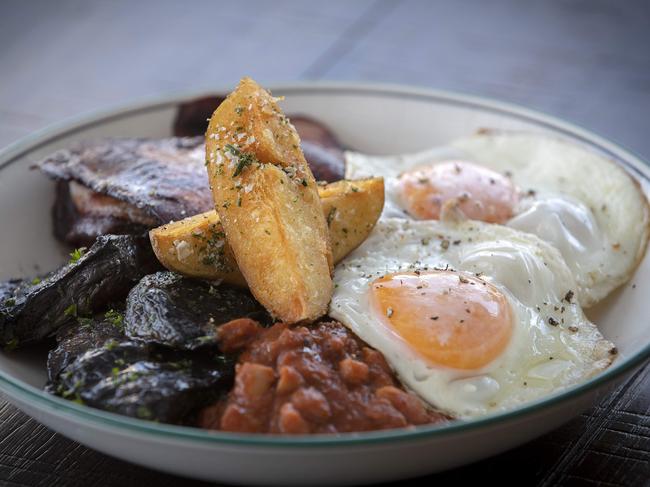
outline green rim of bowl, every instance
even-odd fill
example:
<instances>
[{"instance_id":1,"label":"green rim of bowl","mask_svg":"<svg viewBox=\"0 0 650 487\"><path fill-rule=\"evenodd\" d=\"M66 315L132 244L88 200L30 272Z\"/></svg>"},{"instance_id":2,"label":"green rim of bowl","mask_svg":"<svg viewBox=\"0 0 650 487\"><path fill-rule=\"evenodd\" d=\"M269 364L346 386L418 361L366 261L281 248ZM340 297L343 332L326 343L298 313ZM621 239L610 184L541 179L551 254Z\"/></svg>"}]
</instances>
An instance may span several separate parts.
<instances>
[{"instance_id":1,"label":"green rim of bowl","mask_svg":"<svg viewBox=\"0 0 650 487\"><path fill-rule=\"evenodd\" d=\"M0 370L0 390L6 393L9 400L16 398L57 415L63 415L106 428L117 428L125 434L142 434L180 441L196 441L216 445L281 447L288 448L378 445L396 441L427 439L492 427L507 421L524 419L529 416L560 405L587 393L592 393L637 368L650 358L650 340L642 350L629 357L621 358L610 368L583 383L509 411L490 415L469 421L457 421L441 425L421 426L410 429L387 430L375 432L304 436L300 437L253 434L237 434L149 422L115 414L77 404L48 394ZM276 85L271 89L278 94L328 94L359 96L367 95L448 104L497 113L529 122L584 143L610 156L636 175L650 183L650 172L648 163L620 146L578 126L539 112L509 103L446 91L407 87L398 85L327 82L308 82L295 84ZM44 145L83 129L140 113L174 107L179 103L197 97L227 91L211 89L161 97L122 105L108 110L96 111L49 126L22 139L0 151L0 171L22 156Z\"/></svg>"}]
</instances>

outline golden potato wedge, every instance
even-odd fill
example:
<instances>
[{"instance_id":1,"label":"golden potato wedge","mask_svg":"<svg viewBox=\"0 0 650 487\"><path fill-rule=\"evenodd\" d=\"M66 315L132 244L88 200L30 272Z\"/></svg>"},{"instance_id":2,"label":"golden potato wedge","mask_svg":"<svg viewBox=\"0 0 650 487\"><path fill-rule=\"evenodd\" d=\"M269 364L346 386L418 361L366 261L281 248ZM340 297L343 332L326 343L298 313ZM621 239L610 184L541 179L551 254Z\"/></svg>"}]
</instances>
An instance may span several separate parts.
<instances>
[{"instance_id":1,"label":"golden potato wedge","mask_svg":"<svg viewBox=\"0 0 650 487\"><path fill-rule=\"evenodd\" d=\"M160 262L168 269L188 276L222 281L237 285L247 285L238 268L231 249L227 244L217 211L210 211L152 229L149 234L153 249ZM383 178L372 178L355 181L341 181L318 187L323 211L328 223L334 263L339 262L366 239L380 215L383 208L384 198Z\"/></svg>"},{"instance_id":2,"label":"golden potato wedge","mask_svg":"<svg viewBox=\"0 0 650 487\"><path fill-rule=\"evenodd\" d=\"M246 286L246 282L238 267L231 249L227 242L218 214L214 210L157 227L148 233L154 252L160 263L168 269L188 276L221 281L240 286Z\"/></svg>"},{"instance_id":3,"label":"golden potato wedge","mask_svg":"<svg viewBox=\"0 0 650 487\"><path fill-rule=\"evenodd\" d=\"M300 140L294 128L277 105L277 100L250 78L243 78L237 87L212 114L206 134L206 163L216 210L239 268L254 296L273 316L287 323L316 319L326 313L333 288L331 276L332 258L327 227L315 181L300 148Z\"/></svg>"},{"instance_id":4,"label":"golden potato wedge","mask_svg":"<svg viewBox=\"0 0 650 487\"><path fill-rule=\"evenodd\" d=\"M371 178L355 181L343 180L325 185L318 188L324 215L327 219L334 262L338 263L347 255L364 241L374 227L383 209L384 201L384 183L383 178Z\"/></svg>"}]
</instances>

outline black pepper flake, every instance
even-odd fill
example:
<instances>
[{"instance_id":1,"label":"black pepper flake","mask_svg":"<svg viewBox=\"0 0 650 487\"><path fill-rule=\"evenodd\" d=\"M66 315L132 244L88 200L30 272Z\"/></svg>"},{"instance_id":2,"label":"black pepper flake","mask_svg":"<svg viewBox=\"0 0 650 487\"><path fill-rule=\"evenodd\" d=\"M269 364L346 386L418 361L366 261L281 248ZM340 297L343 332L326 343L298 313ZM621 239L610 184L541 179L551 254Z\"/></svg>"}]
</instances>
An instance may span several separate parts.
<instances>
[{"instance_id":1,"label":"black pepper flake","mask_svg":"<svg viewBox=\"0 0 650 487\"><path fill-rule=\"evenodd\" d=\"M439 319L439 317L437 316L433 316L429 318L432 320L434 320L434 321Z\"/></svg>"},{"instance_id":2,"label":"black pepper flake","mask_svg":"<svg viewBox=\"0 0 650 487\"><path fill-rule=\"evenodd\" d=\"M552 317L549 317L548 320L548 324L555 327L559 325L559 322Z\"/></svg>"},{"instance_id":3,"label":"black pepper flake","mask_svg":"<svg viewBox=\"0 0 650 487\"><path fill-rule=\"evenodd\" d=\"M569 326L568 329L570 332L575 333L579 331L579 328L576 326Z\"/></svg>"},{"instance_id":4,"label":"black pepper flake","mask_svg":"<svg viewBox=\"0 0 650 487\"><path fill-rule=\"evenodd\" d=\"M618 353L618 349L615 347L614 347L610 349L609 352L610 355L617 355Z\"/></svg>"},{"instance_id":5,"label":"black pepper flake","mask_svg":"<svg viewBox=\"0 0 650 487\"><path fill-rule=\"evenodd\" d=\"M564 299L567 303L571 303L574 296L574 292L571 290L569 290L566 294L564 298Z\"/></svg>"}]
</instances>

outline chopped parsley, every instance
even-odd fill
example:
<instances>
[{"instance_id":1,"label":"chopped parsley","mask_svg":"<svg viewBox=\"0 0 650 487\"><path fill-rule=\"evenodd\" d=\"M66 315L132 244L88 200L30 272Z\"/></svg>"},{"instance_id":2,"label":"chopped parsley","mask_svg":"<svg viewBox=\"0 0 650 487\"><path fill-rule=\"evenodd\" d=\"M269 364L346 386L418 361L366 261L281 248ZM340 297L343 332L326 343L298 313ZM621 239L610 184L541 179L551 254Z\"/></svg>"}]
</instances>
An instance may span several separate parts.
<instances>
[{"instance_id":1,"label":"chopped parsley","mask_svg":"<svg viewBox=\"0 0 650 487\"><path fill-rule=\"evenodd\" d=\"M64 316L70 316L77 317L77 305L74 303L70 305L64 310Z\"/></svg>"},{"instance_id":2,"label":"chopped parsley","mask_svg":"<svg viewBox=\"0 0 650 487\"><path fill-rule=\"evenodd\" d=\"M87 249L87 247L81 247L74 250L69 254L71 258L69 262L71 264L78 262L85 253Z\"/></svg>"},{"instance_id":3,"label":"chopped parsley","mask_svg":"<svg viewBox=\"0 0 650 487\"><path fill-rule=\"evenodd\" d=\"M4 306L9 307L13 306L17 303L16 302L15 298L9 298L4 301Z\"/></svg>"},{"instance_id":4,"label":"chopped parsley","mask_svg":"<svg viewBox=\"0 0 650 487\"><path fill-rule=\"evenodd\" d=\"M39 277L35 277L31 282L32 285L37 285L41 283L42 281Z\"/></svg>"},{"instance_id":5,"label":"chopped parsley","mask_svg":"<svg viewBox=\"0 0 650 487\"><path fill-rule=\"evenodd\" d=\"M240 149L231 144L226 144L225 149L226 150L238 158L237 164L234 171L232 175L233 178L239 176L246 167L254 163L260 163L257 159L254 154L242 152Z\"/></svg>"},{"instance_id":6,"label":"chopped parsley","mask_svg":"<svg viewBox=\"0 0 650 487\"><path fill-rule=\"evenodd\" d=\"M123 314L113 309L108 310L104 316L110 323L121 331L124 331L124 318Z\"/></svg>"},{"instance_id":7,"label":"chopped parsley","mask_svg":"<svg viewBox=\"0 0 650 487\"><path fill-rule=\"evenodd\" d=\"M332 207L328 213L327 218L327 222L329 227L333 221L337 210L336 207Z\"/></svg>"}]
</instances>

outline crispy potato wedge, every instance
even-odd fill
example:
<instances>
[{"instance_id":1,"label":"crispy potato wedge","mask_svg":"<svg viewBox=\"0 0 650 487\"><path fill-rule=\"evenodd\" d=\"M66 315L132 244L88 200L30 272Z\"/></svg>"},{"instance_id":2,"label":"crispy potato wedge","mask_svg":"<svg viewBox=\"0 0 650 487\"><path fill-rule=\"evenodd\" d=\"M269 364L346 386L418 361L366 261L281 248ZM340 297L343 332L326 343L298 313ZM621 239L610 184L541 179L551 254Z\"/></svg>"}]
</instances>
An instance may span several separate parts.
<instances>
[{"instance_id":1,"label":"crispy potato wedge","mask_svg":"<svg viewBox=\"0 0 650 487\"><path fill-rule=\"evenodd\" d=\"M210 211L152 229L149 234L153 249L160 262L168 269L188 276L214 280L220 280L237 285L247 285L245 280L238 268L232 251L226 241L219 215L214 211ZM323 211L328 223L334 263L339 262L366 239L379 217L383 208L384 198L383 178L372 178L355 181L340 181L318 187Z\"/></svg>"},{"instance_id":2,"label":"crispy potato wedge","mask_svg":"<svg viewBox=\"0 0 650 487\"><path fill-rule=\"evenodd\" d=\"M237 87L212 114L206 134L206 163L216 210L239 268L254 296L273 316L287 323L314 320L326 313L333 289L331 276L332 257L327 228L314 178L300 148L300 140L294 128L277 105L277 100L250 78L243 78Z\"/></svg>"},{"instance_id":3,"label":"crispy potato wedge","mask_svg":"<svg viewBox=\"0 0 650 487\"><path fill-rule=\"evenodd\" d=\"M238 267L231 249L226 240L225 234L218 215L216 211L212 210L207 212L192 216L179 221L172 222L150 230L149 235L153 250L160 263L168 269L187 276L213 280L222 280L228 283L240 286L246 286L246 282Z\"/></svg>"},{"instance_id":4,"label":"crispy potato wedge","mask_svg":"<svg viewBox=\"0 0 650 487\"><path fill-rule=\"evenodd\" d=\"M342 180L319 187L319 193L323 209L328 225L334 262L338 263L365 240L375 225L383 209L384 203L384 178L370 178L361 180L352 181Z\"/></svg>"}]
</instances>

